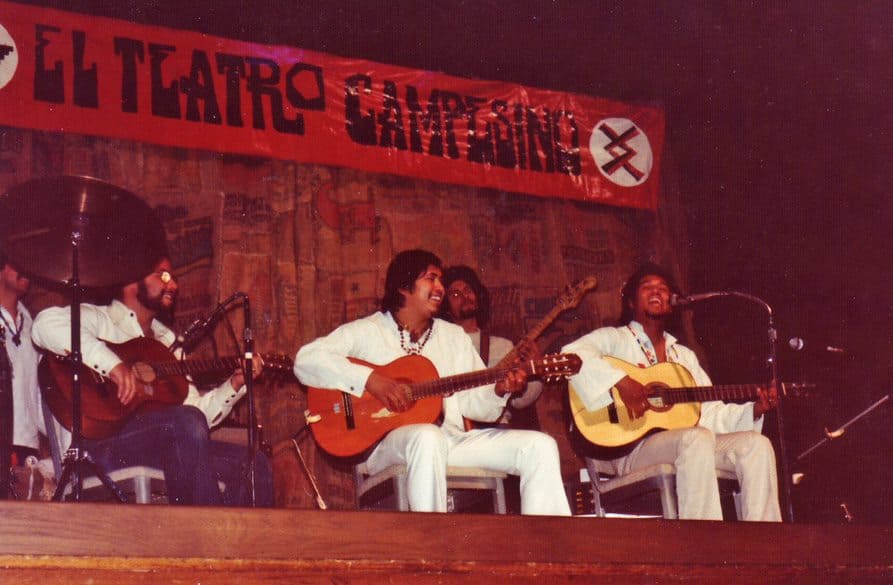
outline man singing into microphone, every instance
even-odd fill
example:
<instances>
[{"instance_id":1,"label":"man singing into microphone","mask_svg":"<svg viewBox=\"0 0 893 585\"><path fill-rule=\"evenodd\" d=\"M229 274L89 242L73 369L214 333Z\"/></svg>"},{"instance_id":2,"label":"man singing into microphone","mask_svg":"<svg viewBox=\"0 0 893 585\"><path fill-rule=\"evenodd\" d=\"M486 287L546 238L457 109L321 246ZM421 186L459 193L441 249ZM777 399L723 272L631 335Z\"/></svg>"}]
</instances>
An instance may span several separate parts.
<instances>
[{"instance_id":1,"label":"man singing into microphone","mask_svg":"<svg viewBox=\"0 0 893 585\"><path fill-rule=\"evenodd\" d=\"M731 404L715 401L702 403L700 419L695 427L660 431L646 436L615 456L611 463L617 473L623 475L659 463L669 463L675 465L679 518L684 519L723 519L716 476L716 468L736 473L741 489L741 520L781 521L774 451L769 440L760 434L764 414L777 404L777 392L760 390L760 400L743 404ZM633 418L640 418L649 407L644 386L602 358L608 356L645 368L664 362L672 362L687 368L698 386L711 386L711 381L700 365L694 352L680 343L664 329L673 311L670 301L671 294L678 292L670 275L655 264L646 264L633 273L622 289L622 326L600 328L565 346L561 352L578 354L584 360L580 373L570 379L573 387L588 410L597 411L613 403L611 388L615 386Z\"/></svg>"},{"instance_id":2,"label":"man singing into microphone","mask_svg":"<svg viewBox=\"0 0 893 585\"><path fill-rule=\"evenodd\" d=\"M208 429L222 422L245 392L243 372L238 370L219 387L201 395L191 383L184 403L152 410L137 409L118 433L104 439L84 439L83 445L104 472L131 466L146 465L163 469L165 476L165 488L170 503L194 505L247 505L250 501L250 485L248 481L248 450L243 446L210 440ZM176 341L175 334L160 320L172 315L178 289L171 263L163 252L153 271L140 280L121 287L111 305L99 306L85 303L81 305L81 342L84 365L115 383L119 401L125 405L131 403L141 387L132 371L106 343L121 344L140 337L154 339L169 347ZM32 338L37 346L59 355L67 355L71 349L71 314L68 307L53 307L42 311L33 322ZM258 452L255 474L255 502L261 506L271 506L273 502L271 471L268 459ZM254 361L254 376L258 375L262 367L259 359ZM221 493L218 481L225 486Z\"/></svg>"}]
</instances>

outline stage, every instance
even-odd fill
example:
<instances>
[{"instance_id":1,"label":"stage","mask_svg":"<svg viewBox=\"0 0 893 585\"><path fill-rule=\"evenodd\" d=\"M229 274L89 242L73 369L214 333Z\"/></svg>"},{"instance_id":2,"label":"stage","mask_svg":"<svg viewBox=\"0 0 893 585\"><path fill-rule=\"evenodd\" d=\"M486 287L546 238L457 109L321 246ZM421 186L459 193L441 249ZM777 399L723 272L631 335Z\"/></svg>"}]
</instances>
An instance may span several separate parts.
<instances>
[{"instance_id":1,"label":"stage","mask_svg":"<svg viewBox=\"0 0 893 585\"><path fill-rule=\"evenodd\" d=\"M21 583L307 583L438 583L451 581L498 583L579 583L707 581L729 583L856 582L886 582L893 579L893 528L886 526L824 525L791 525L590 518L539 518L491 515L292 510L210 509L141 505L8 502L0 504L0 560L2 581Z\"/></svg>"}]
</instances>

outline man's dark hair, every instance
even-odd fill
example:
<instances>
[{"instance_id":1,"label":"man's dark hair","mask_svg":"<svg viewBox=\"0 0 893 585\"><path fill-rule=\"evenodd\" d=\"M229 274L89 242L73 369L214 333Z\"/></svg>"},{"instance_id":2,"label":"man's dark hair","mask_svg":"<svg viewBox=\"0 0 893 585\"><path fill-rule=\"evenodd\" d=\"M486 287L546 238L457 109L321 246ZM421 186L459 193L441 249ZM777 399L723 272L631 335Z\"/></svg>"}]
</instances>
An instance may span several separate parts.
<instances>
[{"instance_id":1,"label":"man's dark hair","mask_svg":"<svg viewBox=\"0 0 893 585\"><path fill-rule=\"evenodd\" d=\"M443 282L447 290L451 284L457 281L462 281L469 285L476 295L477 303L477 309L475 316L478 327L483 328L488 324L490 317L490 296L487 288L483 285L475 271L467 265L456 265L448 268L444 271ZM450 312L450 306L447 299L441 305L441 316L447 320L454 321L454 317Z\"/></svg>"},{"instance_id":2,"label":"man's dark hair","mask_svg":"<svg viewBox=\"0 0 893 585\"><path fill-rule=\"evenodd\" d=\"M680 294L680 290L677 285L674 278L666 269L652 262L646 262L637 268L627 280L621 291L621 296L622 308L620 320L621 324L629 323L633 317L633 311L631 304L635 297L642 280L647 276L653 275L661 278L666 282L670 289L671 293Z\"/></svg>"},{"instance_id":3,"label":"man's dark hair","mask_svg":"<svg viewBox=\"0 0 893 585\"><path fill-rule=\"evenodd\" d=\"M439 257L429 251L418 249L401 251L392 260L387 270L384 293L381 303L381 311L394 313L404 305L406 299L400 294L401 290L412 291L415 281L432 265L442 269L442 263Z\"/></svg>"}]
</instances>

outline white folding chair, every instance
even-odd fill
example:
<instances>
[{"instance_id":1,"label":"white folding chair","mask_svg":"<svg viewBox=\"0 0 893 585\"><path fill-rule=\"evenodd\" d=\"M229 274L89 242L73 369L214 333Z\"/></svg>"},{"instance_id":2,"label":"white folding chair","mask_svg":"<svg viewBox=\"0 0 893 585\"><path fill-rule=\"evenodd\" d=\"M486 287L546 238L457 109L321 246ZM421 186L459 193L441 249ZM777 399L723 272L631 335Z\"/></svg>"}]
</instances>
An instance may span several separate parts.
<instances>
[{"instance_id":1,"label":"white folding chair","mask_svg":"<svg viewBox=\"0 0 893 585\"><path fill-rule=\"evenodd\" d=\"M506 507L504 481L506 474L481 468L463 467L447 467L447 486L449 490L492 490L493 512L499 514L506 514ZM394 465L376 474L369 474L365 461L354 466L357 510L362 508L362 498L374 488L388 481L392 481L396 509L402 511L409 511L409 506L406 465Z\"/></svg>"}]
</instances>

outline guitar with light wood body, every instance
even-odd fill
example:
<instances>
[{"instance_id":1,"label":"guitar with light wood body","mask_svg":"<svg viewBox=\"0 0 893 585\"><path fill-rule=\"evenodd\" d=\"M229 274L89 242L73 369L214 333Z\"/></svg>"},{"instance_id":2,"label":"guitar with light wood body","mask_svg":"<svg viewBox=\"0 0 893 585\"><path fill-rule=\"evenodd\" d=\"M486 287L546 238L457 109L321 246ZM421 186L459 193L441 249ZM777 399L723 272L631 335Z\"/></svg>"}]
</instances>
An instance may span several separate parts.
<instances>
[{"instance_id":1,"label":"guitar with light wood body","mask_svg":"<svg viewBox=\"0 0 893 585\"><path fill-rule=\"evenodd\" d=\"M647 368L641 368L619 359L607 356L602 358L616 368L623 370L629 377L645 386L648 393L649 408L641 418L632 418L616 387L611 389L613 404L596 411L587 410L572 383L568 384L571 411L577 430L587 440L594 445L607 448L624 447L634 443L653 431L693 427L700 420L700 402L718 400L729 402L745 402L757 399L759 388L765 388L765 384L747 384L698 387L689 371L683 366L673 363L660 363ZM779 388L779 393L785 396L799 394L815 385L810 384L786 383Z\"/></svg>"}]
</instances>

